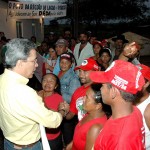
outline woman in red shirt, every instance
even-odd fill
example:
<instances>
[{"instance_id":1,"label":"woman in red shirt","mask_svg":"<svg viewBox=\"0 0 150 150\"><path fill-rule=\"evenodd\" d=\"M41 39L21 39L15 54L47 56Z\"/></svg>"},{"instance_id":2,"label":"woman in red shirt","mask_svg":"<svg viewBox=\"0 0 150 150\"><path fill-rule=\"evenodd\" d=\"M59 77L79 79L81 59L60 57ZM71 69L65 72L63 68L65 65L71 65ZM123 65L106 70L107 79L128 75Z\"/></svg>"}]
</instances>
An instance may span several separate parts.
<instances>
[{"instance_id":1,"label":"woman in red shirt","mask_svg":"<svg viewBox=\"0 0 150 150\"><path fill-rule=\"evenodd\" d=\"M100 89L101 85L99 84L92 84L87 91L84 100L83 104L83 108L87 113L83 119L78 123L75 129L73 140L67 147L66 150L91 150L97 136L107 120L107 117L105 112L110 108L108 105L103 104L101 97Z\"/></svg>"},{"instance_id":2,"label":"woman in red shirt","mask_svg":"<svg viewBox=\"0 0 150 150\"><path fill-rule=\"evenodd\" d=\"M60 90L60 85L59 78L55 75L51 73L44 75L42 82L42 86L43 90L39 91L38 94L42 97L46 107L55 111L58 111L58 107L60 103L60 102L64 102L64 101L61 95ZM49 145L50 143L51 150L62 150L63 148L62 136L60 128L52 129L46 128L46 134L48 139Z\"/></svg>"}]
</instances>

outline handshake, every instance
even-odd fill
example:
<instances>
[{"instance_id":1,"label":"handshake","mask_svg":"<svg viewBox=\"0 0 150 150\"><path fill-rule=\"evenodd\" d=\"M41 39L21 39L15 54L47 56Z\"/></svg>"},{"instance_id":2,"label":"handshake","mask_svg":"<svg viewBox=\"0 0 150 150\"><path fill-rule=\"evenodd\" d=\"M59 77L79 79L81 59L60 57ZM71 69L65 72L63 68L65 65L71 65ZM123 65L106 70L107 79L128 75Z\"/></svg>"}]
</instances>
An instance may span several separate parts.
<instances>
[{"instance_id":1,"label":"handshake","mask_svg":"<svg viewBox=\"0 0 150 150\"><path fill-rule=\"evenodd\" d=\"M70 107L68 103L64 101L65 102L61 102L58 107L58 112L63 111L64 113L63 112L63 117L64 117L68 114ZM61 114L62 114L62 113L61 112Z\"/></svg>"}]
</instances>

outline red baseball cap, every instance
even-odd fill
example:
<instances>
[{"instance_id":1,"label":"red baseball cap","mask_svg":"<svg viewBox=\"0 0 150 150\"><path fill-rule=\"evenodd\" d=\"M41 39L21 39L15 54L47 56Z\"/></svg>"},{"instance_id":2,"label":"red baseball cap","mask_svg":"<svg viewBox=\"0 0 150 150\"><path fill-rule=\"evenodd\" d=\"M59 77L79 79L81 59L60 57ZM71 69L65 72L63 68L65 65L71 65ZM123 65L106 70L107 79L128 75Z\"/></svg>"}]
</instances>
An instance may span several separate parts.
<instances>
[{"instance_id":1,"label":"red baseball cap","mask_svg":"<svg viewBox=\"0 0 150 150\"><path fill-rule=\"evenodd\" d=\"M150 67L147 66L143 64L139 64L139 67L142 74L144 78L145 78L150 81Z\"/></svg>"},{"instance_id":2,"label":"red baseball cap","mask_svg":"<svg viewBox=\"0 0 150 150\"><path fill-rule=\"evenodd\" d=\"M110 42L106 39L103 39L101 42L102 47L106 47L104 46Z\"/></svg>"},{"instance_id":3,"label":"red baseball cap","mask_svg":"<svg viewBox=\"0 0 150 150\"><path fill-rule=\"evenodd\" d=\"M93 46L97 44L102 47L102 43L99 41L94 41L93 44Z\"/></svg>"},{"instance_id":4,"label":"red baseball cap","mask_svg":"<svg viewBox=\"0 0 150 150\"><path fill-rule=\"evenodd\" d=\"M81 65L76 67L75 70L81 69L85 71L93 70L98 71L99 69L99 67L96 61L92 58L87 58L89 59L84 59Z\"/></svg>"},{"instance_id":5,"label":"red baseball cap","mask_svg":"<svg viewBox=\"0 0 150 150\"><path fill-rule=\"evenodd\" d=\"M90 77L93 82L104 83L110 83L114 86L119 89L130 93L135 94L142 89L142 87L145 83L144 78L139 68L132 64L132 63L121 60L115 60L117 61L113 61L112 63L105 72L101 71L97 71L93 72L90 73Z\"/></svg>"}]
</instances>

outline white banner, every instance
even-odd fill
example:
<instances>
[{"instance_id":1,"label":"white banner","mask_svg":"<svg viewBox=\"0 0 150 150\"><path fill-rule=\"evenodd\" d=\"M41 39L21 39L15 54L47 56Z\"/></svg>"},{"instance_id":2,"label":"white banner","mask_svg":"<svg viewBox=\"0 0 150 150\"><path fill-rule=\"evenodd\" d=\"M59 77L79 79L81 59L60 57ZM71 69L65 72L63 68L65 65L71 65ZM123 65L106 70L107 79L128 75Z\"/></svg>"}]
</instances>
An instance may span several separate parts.
<instances>
[{"instance_id":1,"label":"white banner","mask_svg":"<svg viewBox=\"0 0 150 150\"><path fill-rule=\"evenodd\" d=\"M34 19L44 17L44 18L48 18L61 17L66 16L66 12L67 6L66 4L52 4L45 2L47 3L33 2L17 2L9 1L8 6L8 18L17 19Z\"/></svg>"}]
</instances>

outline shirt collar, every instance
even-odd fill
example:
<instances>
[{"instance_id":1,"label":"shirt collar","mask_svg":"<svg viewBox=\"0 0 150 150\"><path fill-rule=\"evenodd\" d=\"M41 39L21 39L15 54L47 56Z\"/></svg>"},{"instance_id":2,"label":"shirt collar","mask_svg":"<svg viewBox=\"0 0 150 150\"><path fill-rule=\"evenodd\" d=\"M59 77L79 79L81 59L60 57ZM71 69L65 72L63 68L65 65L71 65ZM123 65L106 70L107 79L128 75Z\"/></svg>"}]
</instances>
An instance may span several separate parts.
<instances>
[{"instance_id":1,"label":"shirt collar","mask_svg":"<svg viewBox=\"0 0 150 150\"><path fill-rule=\"evenodd\" d=\"M7 77L11 77L13 80L17 80L19 82L23 84L27 84L29 81L30 80L17 73L8 69L5 69L4 73Z\"/></svg>"}]
</instances>

